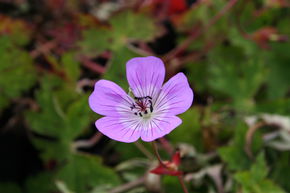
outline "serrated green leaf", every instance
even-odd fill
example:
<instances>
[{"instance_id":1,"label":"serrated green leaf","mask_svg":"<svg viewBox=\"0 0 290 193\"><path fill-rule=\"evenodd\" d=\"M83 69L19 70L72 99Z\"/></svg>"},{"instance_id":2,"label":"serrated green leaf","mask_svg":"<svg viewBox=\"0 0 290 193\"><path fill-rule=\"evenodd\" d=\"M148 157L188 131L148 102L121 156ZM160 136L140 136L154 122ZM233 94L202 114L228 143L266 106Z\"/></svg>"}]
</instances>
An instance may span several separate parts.
<instances>
[{"instance_id":1,"label":"serrated green leaf","mask_svg":"<svg viewBox=\"0 0 290 193\"><path fill-rule=\"evenodd\" d=\"M256 193L285 193L278 185L274 184L274 182L266 178L268 174L268 170L265 159L264 153L260 153L256 159L255 163L251 166L250 170L246 171L239 172L235 174L235 179L242 185L243 191L243 192Z\"/></svg>"},{"instance_id":2,"label":"serrated green leaf","mask_svg":"<svg viewBox=\"0 0 290 193\"><path fill-rule=\"evenodd\" d=\"M89 114L91 111L88 106L88 95L80 95L70 88L65 87L62 81L55 77L44 77L42 84L42 88L38 91L36 96L40 109L38 112L28 112L26 117L31 128L36 133L46 137L45 139L33 138L33 141L36 146L41 152L42 158L45 160L55 159L54 160L64 160L69 154L72 141L90 124L90 118Z\"/></svg>"},{"instance_id":3,"label":"serrated green leaf","mask_svg":"<svg viewBox=\"0 0 290 193\"><path fill-rule=\"evenodd\" d=\"M12 43L8 36L0 36L0 75L1 73L0 80L0 86L1 98L2 98L0 103L2 107L8 105L8 101L15 98L20 97L22 93L30 88L35 83L36 79L36 73L33 67L33 62L31 56L26 52L22 50L17 46Z\"/></svg>"},{"instance_id":4,"label":"serrated green leaf","mask_svg":"<svg viewBox=\"0 0 290 193\"><path fill-rule=\"evenodd\" d=\"M128 39L139 39L147 41L148 40L152 39L156 31L156 30L153 19L146 15L141 13L135 13L132 11L123 11L118 14L113 16L110 20L110 24L112 25L112 30L113 36L115 40L115 44L119 44L116 42L120 42L121 45L124 45L123 41L125 41Z\"/></svg>"},{"instance_id":5,"label":"serrated green leaf","mask_svg":"<svg viewBox=\"0 0 290 193\"><path fill-rule=\"evenodd\" d=\"M247 172L240 172L235 175L235 179L242 185L243 192L246 193L286 193L284 190L270 180L266 179L260 180L261 181L256 181L252 179L251 173Z\"/></svg>"},{"instance_id":6,"label":"serrated green leaf","mask_svg":"<svg viewBox=\"0 0 290 193\"><path fill-rule=\"evenodd\" d=\"M112 35L108 29L99 29L93 28L95 29L89 29L84 31L83 34L83 40L80 41L79 44L81 46L82 50L83 53L90 56L94 56L101 53L102 52L111 48L111 45L110 40L112 40Z\"/></svg>"},{"instance_id":7,"label":"serrated green leaf","mask_svg":"<svg viewBox=\"0 0 290 193\"><path fill-rule=\"evenodd\" d=\"M113 55L117 54L119 58L118 53L122 51L127 45L129 40L140 40L147 41L152 39L155 35L157 31L153 20L149 16L139 13L134 13L131 11L124 11L117 14L110 18L109 22L112 26L109 28L98 28L85 30L83 33L83 40L79 44L82 48L83 52L88 55L94 56L106 50L110 50L114 52Z\"/></svg>"}]
</instances>

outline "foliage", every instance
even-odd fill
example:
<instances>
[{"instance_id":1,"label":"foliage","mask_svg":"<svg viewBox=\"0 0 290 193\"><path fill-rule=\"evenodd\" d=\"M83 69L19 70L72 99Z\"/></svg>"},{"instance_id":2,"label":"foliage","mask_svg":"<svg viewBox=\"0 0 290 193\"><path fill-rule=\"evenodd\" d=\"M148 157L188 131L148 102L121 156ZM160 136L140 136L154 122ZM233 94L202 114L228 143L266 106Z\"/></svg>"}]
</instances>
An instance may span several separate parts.
<instances>
[{"instance_id":1,"label":"foliage","mask_svg":"<svg viewBox=\"0 0 290 193\"><path fill-rule=\"evenodd\" d=\"M289 22L290 17L289 2L281 0L237 1L233 0L197 1L176 0L164 1L78 1L74 0L62 1L0 1L0 155L0 193L108 193L119 188L137 183L137 187L129 187L125 192L182 192L177 178L173 176L151 176L147 173L156 166L154 155L150 143L141 142L130 144L112 141L95 130L94 121L100 117L88 108L88 96L92 92L94 83L100 79L106 79L116 82L128 91L125 63L131 58L157 54L164 60L166 67L166 80L182 70L186 75L195 95L193 106L186 112L178 116L182 119L183 123L163 139L156 141L163 160L169 160L175 150L179 149L181 157L180 169L184 174L189 192L231 193L235 192L252 193L283 193L290 192L289 173L290 154L284 146L273 146L273 144L289 144L290 87ZM20 144L27 152L27 156L20 160L17 167L9 164L16 154L24 154L11 147L11 140L16 144ZM266 113L268 118L262 118Z\"/></svg>"}]
</instances>

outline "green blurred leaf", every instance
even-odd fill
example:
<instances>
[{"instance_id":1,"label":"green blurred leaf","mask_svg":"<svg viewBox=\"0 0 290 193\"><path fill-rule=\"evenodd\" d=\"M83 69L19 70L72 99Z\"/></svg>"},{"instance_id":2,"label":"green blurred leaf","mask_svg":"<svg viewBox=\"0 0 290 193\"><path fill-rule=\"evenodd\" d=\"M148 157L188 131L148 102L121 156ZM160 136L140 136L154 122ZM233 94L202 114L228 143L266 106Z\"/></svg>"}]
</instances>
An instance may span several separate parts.
<instances>
[{"instance_id":1,"label":"green blurred leaf","mask_svg":"<svg viewBox=\"0 0 290 193\"><path fill-rule=\"evenodd\" d=\"M260 153L257 157L255 161L255 164L252 165L250 170L252 177L254 180L259 181L266 177L268 173L268 169L267 164L266 162L264 153Z\"/></svg>"},{"instance_id":2,"label":"green blurred leaf","mask_svg":"<svg viewBox=\"0 0 290 193\"><path fill-rule=\"evenodd\" d=\"M146 41L151 39L154 37L156 30L153 19L146 15L141 13L135 13L131 11L123 11L118 14L113 16L110 20L110 24L112 25L112 31L116 46L123 46L125 42L129 39L140 39Z\"/></svg>"},{"instance_id":3,"label":"green blurred leaf","mask_svg":"<svg viewBox=\"0 0 290 193\"><path fill-rule=\"evenodd\" d=\"M170 140L171 141L175 143L185 142L186 143L192 144L198 151L202 152L203 150L203 141L201 127L199 120L200 120L200 114L197 108L192 108L187 111L179 116L182 120L183 121L181 125L177 128L170 134L168 136Z\"/></svg>"},{"instance_id":4,"label":"green blurred leaf","mask_svg":"<svg viewBox=\"0 0 290 193\"><path fill-rule=\"evenodd\" d=\"M76 59L75 57L75 53L73 52L68 52L64 54L63 54L61 58L61 62L63 66L67 76L68 79L72 81L77 81L79 77L80 73L80 68L79 64Z\"/></svg>"},{"instance_id":5,"label":"green blurred leaf","mask_svg":"<svg viewBox=\"0 0 290 193\"><path fill-rule=\"evenodd\" d=\"M54 177L53 173L43 172L33 176L29 177L26 181L25 187L28 193L40 193L38 192L45 193L49 193L56 192L56 187L54 184Z\"/></svg>"},{"instance_id":6,"label":"green blurred leaf","mask_svg":"<svg viewBox=\"0 0 290 193\"><path fill-rule=\"evenodd\" d=\"M70 157L67 163L59 172L57 176L57 180L63 181L71 191L79 193L85 193L97 186L107 184L117 186L120 182L118 177L114 171L102 165L101 161L98 157L86 155L75 154Z\"/></svg>"},{"instance_id":7,"label":"green blurred leaf","mask_svg":"<svg viewBox=\"0 0 290 193\"><path fill-rule=\"evenodd\" d=\"M0 101L0 110L7 105L9 100L14 99L21 96L22 93L32 87L36 80L36 73L33 67L33 62L31 56L20 48L14 44L8 36L0 36L0 75L1 73L0 80L0 90L1 94Z\"/></svg>"},{"instance_id":8,"label":"green blurred leaf","mask_svg":"<svg viewBox=\"0 0 290 193\"><path fill-rule=\"evenodd\" d=\"M127 85L125 67L125 63L130 59L139 56L127 48L127 44L132 40L139 40L146 41L152 39L155 35L157 31L153 20L149 16L142 14L138 13L134 13L131 11L124 11L117 14L112 17L109 21L111 25L111 29L105 28L95 29L91 29L84 31L84 39L80 43L81 47L85 54L88 54L94 56L100 53L105 50L109 50L113 52L111 61L110 61L106 72L103 78L116 82L125 89L127 89Z\"/></svg>"},{"instance_id":9,"label":"green blurred leaf","mask_svg":"<svg viewBox=\"0 0 290 193\"><path fill-rule=\"evenodd\" d=\"M263 152L262 154L261 152L257 158L255 163L252 165L250 170L249 171L245 171L239 172L235 174L235 179L242 185L243 191L243 192L250 193L285 193L285 191L275 184L270 180L265 178L267 177L268 171Z\"/></svg>"},{"instance_id":10,"label":"green blurred leaf","mask_svg":"<svg viewBox=\"0 0 290 193\"><path fill-rule=\"evenodd\" d=\"M66 122L67 126L71 130L68 136L65 136L71 139L73 139L80 135L84 128L87 127L89 122L90 122L90 118L89 113L90 115L91 111L88 106L88 95L85 95L81 97L76 101L69 106L67 112L67 118Z\"/></svg>"},{"instance_id":11,"label":"green blurred leaf","mask_svg":"<svg viewBox=\"0 0 290 193\"><path fill-rule=\"evenodd\" d=\"M40 89L36 95L37 101L40 107L40 112L28 112L26 117L31 128L34 132L49 138L47 139L42 139L34 138L33 141L36 146L41 150L43 158L46 160L53 159L58 159L60 160L66 158L70 150L70 146L73 141L90 123L90 116L91 111L88 106L88 95L80 95L71 89L64 87L63 81L58 78L50 76L43 79L41 91Z\"/></svg>"},{"instance_id":12,"label":"green blurred leaf","mask_svg":"<svg viewBox=\"0 0 290 193\"><path fill-rule=\"evenodd\" d=\"M80 47L81 45L82 51L83 53L90 56L94 56L108 49L110 49L111 44L110 43L111 38L112 40L112 35L109 30L105 29L100 29L92 28L94 29L90 29L83 31L83 38L79 43Z\"/></svg>"},{"instance_id":13,"label":"green blurred leaf","mask_svg":"<svg viewBox=\"0 0 290 193\"><path fill-rule=\"evenodd\" d=\"M281 98L281 99L272 100L262 101L261 102L257 104L256 109L257 112L259 112L266 113L264 112L275 114L286 115L290 115L290 99L285 98Z\"/></svg>"},{"instance_id":14,"label":"green blurred leaf","mask_svg":"<svg viewBox=\"0 0 290 193\"><path fill-rule=\"evenodd\" d=\"M223 160L223 161L227 163L229 169L234 170L242 170L249 169L250 166L252 161L250 160L244 150L245 142L245 138L247 130L247 126L244 124L239 123L236 127L234 131L234 135L233 142L227 146L222 147L218 149L219 154ZM261 136L257 133L255 133L255 134L252 141L252 152L256 153L261 147L262 143Z\"/></svg>"},{"instance_id":15,"label":"green blurred leaf","mask_svg":"<svg viewBox=\"0 0 290 193\"><path fill-rule=\"evenodd\" d=\"M98 28L85 30L83 34L84 37L80 44L85 54L93 54L95 55L105 50L111 50L117 53L127 45L129 40L140 40L147 41L152 39L155 35L157 31L153 20L148 16L144 14L138 13L134 13L131 11L123 11L118 14L114 15L109 21L112 27L108 28Z\"/></svg>"},{"instance_id":16,"label":"green blurred leaf","mask_svg":"<svg viewBox=\"0 0 290 193\"><path fill-rule=\"evenodd\" d=\"M117 83L119 85L125 90L127 90L129 89L126 76L126 62L130 59L137 56L137 55L129 50L125 47L124 48L120 48L119 50L115 52L115 54L109 64L108 69L104 76L104 79L107 79Z\"/></svg>"},{"instance_id":17,"label":"green blurred leaf","mask_svg":"<svg viewBox=\"0 0 290 193\"><path fill-rule=\"evenodd\" d=\"M270 173L271 178L281 186L288 192L290 192L290 186L289 182L290 176L290 172L286 172L289 171L290 171L290 164L289 166L290 158L290 153L288 152L284 152L278 155L275 156L276 159L271 162L272 169Z\"/></svg>"},{"instance_id":18,"label":"green blurred leaf","mask_svg":"<svg viewBox=\"0 0 290 193\"><path fill-rule=\"evenodd\" d=\"M290 70L290 55L284 50L289 50L290 48L289 44L276 43L272 45L272 49L271 52L268 52L269 59L268 60L267 66L268 72L267 76L268 90L268 97L271 99L279 98L284 97L286 93L290 90L290 78L289 74Z\"/></svg>"},{"instance_id":19,"label":"green blurred leaf","mask_svg":"<svg viewBox=\"0 0 290 193\"><path fill-rule=\"evenodd\" d=\"M177 177L175 176L168 176L164 175L162 179L162 183L165 190L165 192L182 192L182 188L179 182Z\"/></svg>"},{"instance_id":20,"label":"green blurred leaf","mask_svg":"<svg viewBox=\"0 0 290 193\"><path fill-rule=\"evenodd\" d=\"M231 46L221 46L214 49L210 54L210 63L211 61L210 69L209 84L211 88L232 98L233 104L236 108L241 110L246 111L252 110L254 102L253 98L261 84L264 78L265 73L263 69L263 64L260 58L248 58L244 51L241 47Z\"/></svg>"}]
</instances>

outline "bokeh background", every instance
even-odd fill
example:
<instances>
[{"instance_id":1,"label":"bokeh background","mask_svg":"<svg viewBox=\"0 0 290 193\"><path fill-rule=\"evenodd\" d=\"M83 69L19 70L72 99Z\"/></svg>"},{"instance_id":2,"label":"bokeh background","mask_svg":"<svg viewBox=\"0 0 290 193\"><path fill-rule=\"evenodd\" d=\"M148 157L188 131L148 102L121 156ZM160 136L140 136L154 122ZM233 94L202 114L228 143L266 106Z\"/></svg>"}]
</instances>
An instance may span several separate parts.
<instances>
[{"instance_id":1,"label":"bokeh background","mask_svg":"<svg viewBox=\"0 0 290 193\"><path fill-rule=\"evenodd\" d=\"M184 173L186 184L191 193L290 193L290 91L290 1L283 0L112 0L0 0L0 193L116 193L120 192L139 193L180 193L182 190L176 177L148 174L148 170L154 166L155 162L150 144L141 141L129 144L113 141L97 132L93 122L100 117L89 109L87 100L95 82L100 78L114 81L128 91L125 73L125 62L132 57L153 55L162 58L166 65L166 79L181 71L186 74L195 93L193 107L180 116L184 123L164 138L157 141L160 152L164 160L169 160L173 152L178 149L181 153L182 161L180 168Z\"/></svg>"}]
</instances>

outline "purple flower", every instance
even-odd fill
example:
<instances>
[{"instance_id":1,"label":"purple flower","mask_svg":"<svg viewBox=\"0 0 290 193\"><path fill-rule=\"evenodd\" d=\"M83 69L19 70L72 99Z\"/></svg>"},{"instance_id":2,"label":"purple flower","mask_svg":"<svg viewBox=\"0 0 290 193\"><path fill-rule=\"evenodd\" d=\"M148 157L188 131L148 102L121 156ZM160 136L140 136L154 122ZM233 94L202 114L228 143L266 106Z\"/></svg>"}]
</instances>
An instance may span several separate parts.
<instances>
[{"instance_id":1,"label":"purple flower","mask_svg":"<svg viewBox=\"0 0 290 193\"><path fill-rule=\"evenodd\" d=\"M126 65L127 79L130 87L128 95L123 89L113 82L106 80L100 80L96 82L94 90L89 99L89 104L92 110L99 114L106 116L98 119L95 124L98 130L112 139L123 142L134 142L140 138L144 141L152 141L169 133L183 122L177 115L186 111L191 106L193 99L193 92L188 83L186 76L182 73L178 73L163 85L165 74L165 68L163 62L157 57L150 56L148 57L139 57L129 60Z\"/></svg>"}]
</instances>

